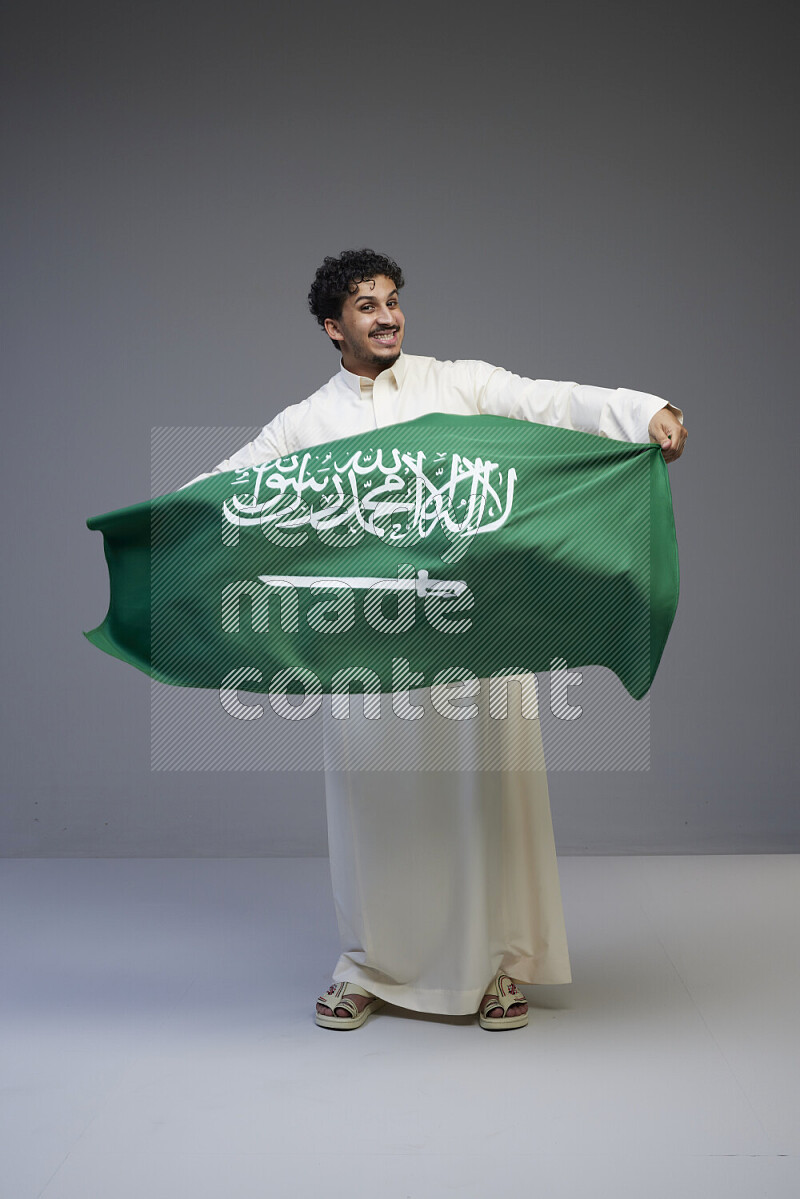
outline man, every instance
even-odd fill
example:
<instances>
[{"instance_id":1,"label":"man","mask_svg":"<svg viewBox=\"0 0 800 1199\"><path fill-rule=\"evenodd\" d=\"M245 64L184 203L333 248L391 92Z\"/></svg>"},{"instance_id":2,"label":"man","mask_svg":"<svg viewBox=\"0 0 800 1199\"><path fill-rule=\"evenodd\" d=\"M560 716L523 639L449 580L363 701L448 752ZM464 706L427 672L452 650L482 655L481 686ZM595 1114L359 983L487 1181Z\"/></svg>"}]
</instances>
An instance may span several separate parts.
<instances>
[{"instance_id":1,"label":"man","mask_svg":"<svg viewBox=\"0 0 800 1199\"><path fill-rule=\"evenodd\" d=\"M411 759L405 772L349 771L339 768L335 741L342 736L341 722L326 723L326 749L338 763L326 770L326 796L332 880L343 950L330 989L316 1001L316 1022L324 1028L356 1029L386 1000L415 1011L448 1014L479 1013L481 1027L501 1031L527 1024L527 1004L516 983L563 983L571 980L539 723L528 719L522 731L541 767L533 771L426 771ZM647 393L523 378L481 361L441 361L403 353L405 319L398 299L404 276L395 262L368 249L324 259L309 293L309 308L341 356L340 371L308 399L282 410L254 440L211 472L248 467L322 443L419 417L432 410L464 415L489 414L536 421L624 440L657 442L667 463L680 457L687 437L680 410ZM378 762L385 732L379 719L360 726ZM436 728L439 739L455 736L453 721ZM434 717L427 711L419 727Z\"/></svg>"}]
</instances>

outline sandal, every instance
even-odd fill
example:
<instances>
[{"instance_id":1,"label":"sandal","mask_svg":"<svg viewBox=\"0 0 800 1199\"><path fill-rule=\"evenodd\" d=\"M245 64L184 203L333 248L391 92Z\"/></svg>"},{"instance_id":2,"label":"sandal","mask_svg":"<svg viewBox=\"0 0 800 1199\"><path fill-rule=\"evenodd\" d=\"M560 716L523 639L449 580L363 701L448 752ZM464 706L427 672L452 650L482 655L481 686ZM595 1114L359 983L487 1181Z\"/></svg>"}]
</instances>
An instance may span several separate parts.
<instances>
[{"instance_id":1,"label":"sandal","mask_svg":"<svg viewBox=\"0 0 800 1199\"><path fill-rule=\"evenodd\" d=\"M357 985L346 982L334 982L328 989L326 993L318 997L317 1002L329 1008L333 1014L328 1016L315 1011L316 1024L321 1027L335 1029L354 1029L363 1025L370 1015L384 1004L382 1000ZM351 995L370 996L370 1000L359 1013L357 1005L347 996ZM351 1012L351 1016L344 1017L335 1015L335 1008L343 1008Z\"/></svg>"},{"instance_id":2,"label":"sandal","mask_svg":"<svg viewBox=\"0 0 800 1199\"><path fill-rule=\"evenodd\" d=\"M500 971L485 992L492 997L479 1012L479 1021L481 1028L489 1030L502 1030L523 1027L528 1024L528 1011L521 1015L510 1017L505 1014L512 1005L527 1002L525 997L509 976ZM502 1010L502 1015L491 1017L485 1013L498 1010Z\"/></svg>"}]
</instances>

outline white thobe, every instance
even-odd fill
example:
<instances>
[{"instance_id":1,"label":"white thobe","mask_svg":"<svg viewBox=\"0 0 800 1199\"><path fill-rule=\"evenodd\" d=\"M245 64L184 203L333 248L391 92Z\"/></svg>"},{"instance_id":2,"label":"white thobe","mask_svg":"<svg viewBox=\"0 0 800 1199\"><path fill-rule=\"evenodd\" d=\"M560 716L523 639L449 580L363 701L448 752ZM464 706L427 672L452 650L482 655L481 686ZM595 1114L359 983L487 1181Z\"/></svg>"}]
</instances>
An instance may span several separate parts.
<instances>
[{"instance_id":1,"label":"white thobe","mask_svg":"<svg viewBox=\"0 0 800 1199\"><path fill-rule=\"evenodd\" d=\"M416 770L412 754L404 771L340 770L343 722L325 718L326 760L338 766L326 769L326 799L332 884L342 951L333 973L334 981L350 981L397 1005L418 1011L451 1014L475 1013L489 982L500 967L518 983L567 983L571 977L539 720L523 719L519 705L509 704L510 735L522 735L538 769L494 771L475 769L475 753L466 756L473 768L461 771ZM466 415L489 414L540 422L626 441L647 442L649 420L666 402L649 393L524 378L481 361L445 362L404 353L374 381L343 369L310 397L281 411L255 439L209 473L248 467L325 442L413 419L432 411ZM473 721L440 720L435 734L444 737L478 736L487 711L484 703ZM359 719L358 735L370 738L371 761L379 761L385 721L367 719L350 716L348 736ZM428 721L438 719L423 691L410 696L426 710L420 734L430 736Z\"/></svg>"}]
</instances>

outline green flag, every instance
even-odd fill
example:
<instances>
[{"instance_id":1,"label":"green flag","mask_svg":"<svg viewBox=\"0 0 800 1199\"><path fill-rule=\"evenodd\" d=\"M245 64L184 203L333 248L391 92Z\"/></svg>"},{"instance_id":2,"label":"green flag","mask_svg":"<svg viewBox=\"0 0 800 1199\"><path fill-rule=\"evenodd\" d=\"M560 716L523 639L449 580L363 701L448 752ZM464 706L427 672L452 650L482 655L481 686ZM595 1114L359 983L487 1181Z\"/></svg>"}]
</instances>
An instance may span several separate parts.
<instances>
[{"instance_id":1,"label":"green flag","mask_svg":"<svg viewBox=\"0 0 800 1199\"><path fill-rule=\"evenodd\" d=\"M468 677L600 665L611 668L636 700L649 691L678 603L678 560L667 468L658 445L623 442L503 417L435 414L329 443L250 469L220 473L174 493L88 520L88 527L103 532L110 579L110 608L101 626L85 634L94 645L164 682L185 686L295 694L369 690L387 692Z\"/></svg>"}]
</instances>

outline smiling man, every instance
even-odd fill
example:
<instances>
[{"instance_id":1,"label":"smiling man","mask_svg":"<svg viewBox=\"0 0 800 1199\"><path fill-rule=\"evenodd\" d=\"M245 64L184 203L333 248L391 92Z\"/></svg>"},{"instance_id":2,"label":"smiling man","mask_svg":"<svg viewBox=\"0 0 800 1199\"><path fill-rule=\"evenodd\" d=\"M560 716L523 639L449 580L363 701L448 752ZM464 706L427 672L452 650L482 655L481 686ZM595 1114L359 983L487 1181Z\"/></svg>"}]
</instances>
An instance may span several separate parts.
<instances>
[{"instance_id":1,"label":"smiling man","mask_svg":"<svg viewBox=\"0 0 800 1199\"><path fill-rule=\"evenodd\" d=\"M494 771L479 766L468 771L422 770L412 754L403 771L325 769L331 874L342 948L329 990L317 1000L315 1021L325 1028L356 1029L385 1001L419 1012L459 1015L478 1012L482 1028L501 1031L526 1025L529 1012L518 983L567 983L571 979L539 722L519 707L507 716L508 736L523 738L540 764L539 769ZM469 415L487 414L541 422L625 441L658 443L667 462L679 458L686 440L681 411L650 393L526 378L479 360L444 361L404 353L405 319L398 300L404 277L394 260L365 248L324 259L309 292L309 307L340 355L340 370L310 398L284 409L248 444L212 472L248 467L326 442L419 417L433 411ZM372 762L383 762L390 735L385 721L363 719L346 733L369 745ZM480 720L439 722L435 738L474 738L473 750L480 736ZM326 751L345 735L341 721L326 725ZM414 728L430 740L429 704Z\"/></svg>"},{"instance_id":2,"label":"smiling man","mask_svg":"<svg viewBox=\"0 0 800 1199\"><path fill-rule=\"evenodd\" d=\"M359 280L339 303L334 303L332 297L320 298L320 313L332 308L337 315L323 317L323 327L340 352L344 368L354 374L374 380L385 369L394 365L400 356L404 333L405 319L399 305L398 286L393 279L385 275L380 275L375 278Z\"/></svg>"}]
</instances>

